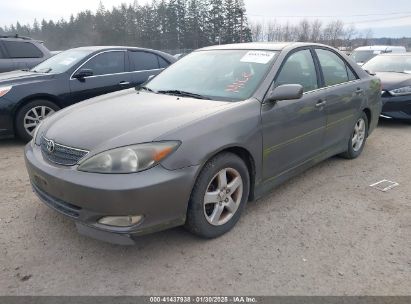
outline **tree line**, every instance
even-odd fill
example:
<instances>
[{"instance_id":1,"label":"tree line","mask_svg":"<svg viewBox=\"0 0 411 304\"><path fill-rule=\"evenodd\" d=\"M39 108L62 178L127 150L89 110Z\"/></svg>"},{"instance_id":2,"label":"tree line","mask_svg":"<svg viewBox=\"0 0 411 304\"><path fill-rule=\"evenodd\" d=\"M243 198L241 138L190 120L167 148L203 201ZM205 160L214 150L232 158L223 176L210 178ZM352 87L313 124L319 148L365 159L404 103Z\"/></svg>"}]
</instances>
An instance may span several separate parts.
<instances>
[{"instance_id":1,"label":"tree line","mask_svg":"<svg viewBox=\"0 0 411 304\"><path fill-rule=\"evenodd\" d=\"M72 15L68 20L62 19L56 22L43 20L39 23L36 19L33 24L22 25L18 21L15 25L0 27L0 35L14 35L27 36L44 41L51 50L60 50L87 45L120 45L137 46L158 49L194 49L208 45L243 42L251 41L251 31L248 25L245 6L243 0L152 0L152 2L141 6L136 0L133 4L122 4L107 10L101 2L95 14L88 10L80 12L76 16Z\"/></svg>"},{"instance_id":2,"label":"tree line","mask_svg":"<svg viewBox=\"0 0 411 304\"><path fill-rule=\"evenodd\" d=\"M324 23L319 20L315 20L311 21L304 19L296 24L284 23L280 23L274 20L267 23L259 22L251 23L250 27L253 41L295 41L321 43L329 45L338 48L343 48L350 50L356 47L375 44L398 45L402 45L407 47L411 47L411 38L373 38L373 33L371 29L363 31L358 31L353 24L345 24L340 20L334 20L328 23Z\"/></svg>"},{"instance_id":3,"label":"tree line","mask_svg":"<svg viewBox=\"0 0 411 304\"><path fill-rule=\"evenodd\" d=\"M360 46L381 43L411 47L411 38L393 39L372 39L372 29L361 33L351 24L345 24L340 20L335 20L325 24L319 20L309 21L305 19L296 24L282 23L276 21L248 23L244 0L154 0L144 5L140 5L137 0L132 4L124 4L107 10L101 2L96 12L87 10L71 16L68 20L62 19L58 21L48 20L36 21L32 24L23 25L18 22L12 26L0 27L0 35L14 35L27 36L44 41L47 47L52 50L63 50L75 47L89 45L120 45L137 46L176 52L186 49L194 49L210 45L255 41L295 41L324 43L336 47L343 47L350 49Z\"/></svg>"},{"instance_id":4,"label":"tree line","mask_svg":"<svg viewBox=\"0 0 411 304\"><path fill-rule=\"evenodd\" d=\"M368 30L364 35L356 31L354 25L346 25L340 20L334 20L324 25L320 20L309 21L304 19L296 24L284 23L279 23L274 20L264 24L262 22L258 22L251 24L252 38L255 41L292 41L309 42L322 43L336 47L351 47L355 39L363 40L362 44L366 45L370 43L372 39L372 31Z\"/></svg>"}]
</instances>

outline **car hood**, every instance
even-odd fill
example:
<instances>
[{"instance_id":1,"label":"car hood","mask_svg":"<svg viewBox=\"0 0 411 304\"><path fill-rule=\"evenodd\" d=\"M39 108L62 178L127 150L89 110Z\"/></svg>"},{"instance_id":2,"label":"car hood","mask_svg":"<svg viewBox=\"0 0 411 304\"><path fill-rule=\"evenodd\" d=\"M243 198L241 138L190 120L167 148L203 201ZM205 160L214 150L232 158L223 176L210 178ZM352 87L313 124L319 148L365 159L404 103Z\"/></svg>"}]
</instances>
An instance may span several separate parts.
<instances>
[{"instance_id":1,"label":"car hood","mask_svg":"<svg viewBox=\"0 0 411 304\"><path fill-rule=\"evenodd\" d=\"M37 73L19 70L21 71L14 71L2 73L0 73L0 84L1 86L6 85L19 84L37 81L52 78L53 74Z\"/></svg>"},{"instance_id":2,"label":"car hood","mask_svg":"<svg viewBox=\"0 0 411 304\"><path fill-rule=\"evenodd\" d=\"M114 148L139 143L150 142L164 134L233 105L231 102L214 101L155 94L142 92L138 93L133 89L101 96L75 105L58 112L45 121L38 133L63 145L97 152Z\"/></svg>"},{"instance_id":3,"label":"car hood","mask_svg":"<svg viewBox=\"0 0 411 304\"><path fill-rule=\"evenodd\" d=\"M379 72L375 75L381 79L382 87L382 91L387 91L402 87L411 85L411 74L402 73L390 72Z\"/></svg>"}]
</instances>

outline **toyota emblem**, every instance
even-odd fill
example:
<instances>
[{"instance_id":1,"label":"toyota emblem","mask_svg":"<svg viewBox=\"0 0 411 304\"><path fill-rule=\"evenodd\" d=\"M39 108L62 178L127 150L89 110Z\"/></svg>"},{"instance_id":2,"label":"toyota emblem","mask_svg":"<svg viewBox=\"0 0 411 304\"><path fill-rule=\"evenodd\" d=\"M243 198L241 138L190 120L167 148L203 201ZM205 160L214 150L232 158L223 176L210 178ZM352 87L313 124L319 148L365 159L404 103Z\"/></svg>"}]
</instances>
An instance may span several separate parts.
<instances>
[{"instance_id":1,"label":"toyota emblem","mask_svg":"<svg viewBox=\"0 0 411 304\"><path fill-rule=\"evenodd\" d=\"M47 140L46 146L47 150L49 153L53 153L55 149L55 144L53 140Z\"/></svg>"}]
</instances>

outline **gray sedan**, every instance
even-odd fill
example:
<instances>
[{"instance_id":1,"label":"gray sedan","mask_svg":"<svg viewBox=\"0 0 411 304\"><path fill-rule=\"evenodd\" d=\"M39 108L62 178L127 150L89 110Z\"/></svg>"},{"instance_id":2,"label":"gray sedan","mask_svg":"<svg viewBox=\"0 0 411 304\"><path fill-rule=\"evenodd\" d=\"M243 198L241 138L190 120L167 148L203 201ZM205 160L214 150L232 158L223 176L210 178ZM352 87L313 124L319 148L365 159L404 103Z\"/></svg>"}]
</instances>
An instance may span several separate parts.
<instances>
[{"instance_id":1,"label":"gray sedan","mask_svg":"<svg viewBox=\"0 0 411 304\"><path fill-rule=\"evenodd\" d=\"M254 43L210 47L198 50L178 61L137 91L132 89L102 96L70 107L44 120L36 130L34 138L26 147L25 153L27 168L34 191L45 204L75 221L80 233L99 239L121 244L134 244L136 236L182 225L195 234L208 238L217 237L228 231L236 224L247 202L262 196L291 177L334 155L352 159L361 154L367 138L376 126L381 110L381 85L378 79L368 74L344 55L329 47L317 44L289 43Z\"/></svg>"}]
</instances>

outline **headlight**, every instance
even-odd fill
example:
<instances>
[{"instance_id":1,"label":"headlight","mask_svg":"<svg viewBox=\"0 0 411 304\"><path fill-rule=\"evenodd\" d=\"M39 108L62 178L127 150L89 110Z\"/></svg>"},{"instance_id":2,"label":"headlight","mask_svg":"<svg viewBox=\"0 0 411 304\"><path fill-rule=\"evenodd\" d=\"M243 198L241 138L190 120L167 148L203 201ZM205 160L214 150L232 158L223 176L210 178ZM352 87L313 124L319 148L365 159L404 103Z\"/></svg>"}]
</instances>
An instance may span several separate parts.
<instances>
[{"instance_id":1,"label":"headlight","mask_svg":"<svg viewBox=\"0 0 411 304\"><path fill-rule=\"evenodd\" d=\"M118 174L139 172L153 167L177 149L180 143L176 141L170 141L168 142L163 142L149 143L130 146L115 149L103 152L81 162L78 168L81 171L97 173L113 173Z\"/></svg>"},{"instance_id":2,"label":"headlight","mask_svg":"<svg viewBox=\"0 0 411 304\"><path fill-rule=\"evenodd\" d=\"M12 86L3 86L5 87L0 87L0 97L1 97L7 94L12 88Z\"/></svg>"},{"instance_id":3,"label":"headlight","mask_svg":"<svg viewBox=\"0 0 411 304\"><path fill-rule=\"evenodd\" d=\"M406 86L408 87L404 87L396 89L389 91L391 95L398 96L404 95L408 95L411 94L411 86Z\"/></svg>"}]
</instances>

